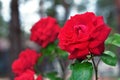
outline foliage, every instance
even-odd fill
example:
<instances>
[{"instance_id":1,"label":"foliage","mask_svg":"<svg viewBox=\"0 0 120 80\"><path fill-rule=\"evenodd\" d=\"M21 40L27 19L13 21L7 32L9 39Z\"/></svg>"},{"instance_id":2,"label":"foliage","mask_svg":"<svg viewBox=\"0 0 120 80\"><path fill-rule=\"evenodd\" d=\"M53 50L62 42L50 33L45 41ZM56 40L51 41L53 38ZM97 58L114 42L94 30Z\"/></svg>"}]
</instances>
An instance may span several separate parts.
<instances>
[{"instance_id":1,"label":"foliage","mask_svg":"<svg viewBox=\"0 0 120 80\"><path fill-rule=\"evenodd\" d=\"M105 19L105 20L109 26L110 25L113 29L117 30L116 29L117 24L116 26L117 23L116 22L115 11L115 7L114 2L116 1L112 0L110 1L108 0L97 0L96 6L97 10L96 8L96 13L99 15L103 15Z\"/></svg>"},{"instance_id":2,"label":"foliage","mask_svg":"<svg viewBox=\"0 0 120 80\"><path fill-rule=\"evenodd\" d=\"M51 80L63 80L59 77L57 77L57 73L56 72L53 72L46 74L46 78L47 77Z\"/></svg>"},{"instance_id":3,"label":"foliage","mask_svg":"<svg viewBox=\"0 0 120 80\"><path fill-rule=\"evenodd\" d=\"M97 6L102 8L109 7L114 5L113 2L114 4L114 0L108 1L110 0L98 0L97 3L98 5Z\"/></svg>"},{"instance_id":4,"label":"foliage","mask_svg":"<svg viewBox=\"0 0 120 80\"><path fill-rule=\"evenodd\" d=\"M71 65L72 74L70 78L70 80L91 80L93 71L92 63L86 62L82 63L75 63Z\"/></svg>"},{"instance_id":5,"label":"foliage","mask_svg":"<svg viewBox=\"0 0 120 80\"><path fill-rule=\"evenodd\" d=\"M116 54L110 51L106 51L102 54L101 58L103 62L107 64L112 66L116 66L117 62L117 58Z\"/></svg>"},{"instance_id":6,"label":"foliage","mask_svg":"<svg viewBox=\"0 0 120 80\"><path fill-rule=\"evenodd\" d=\"M2 16L0 16L0 28L1 32L0 30L0 36L5 37L9 36L8 35L8 23L3 20Z\"/></svg>"},{"instance_id":7,"label":"foliage","mask_svg":"<svg viewBox=\"0 0 120 80\"><path fill-rule=\"evenodd\" d=\"M2 3L0 1L0 28L1 32L0 30L0 36L5 37L7 37L8 33L8 26L7 22L5 22L3 18L1 13L2 7Z\"/></svg>"},{"instance_id":8,"label":"foliage","mask_svg":"<svg viewBox=\"0 0 120 80\"><path fill-rule=\"evenodd\" d=\"M120 47L120 34L116 33L111 36L106 40L106 44L107 44L116 45L114 46Z\"/></svg>"},{"instance_id":9,"label":"foliage","mask_svg":"<svg viewBox=\"0 0 120 80\"><path fill-rule=\"evenodd\" d=\"M85 5L89 3L89 1L87 0L82 0L80 4L78 5L77 6L79 12L87 10L87 5Z\"/></svg>"}]
</instances>

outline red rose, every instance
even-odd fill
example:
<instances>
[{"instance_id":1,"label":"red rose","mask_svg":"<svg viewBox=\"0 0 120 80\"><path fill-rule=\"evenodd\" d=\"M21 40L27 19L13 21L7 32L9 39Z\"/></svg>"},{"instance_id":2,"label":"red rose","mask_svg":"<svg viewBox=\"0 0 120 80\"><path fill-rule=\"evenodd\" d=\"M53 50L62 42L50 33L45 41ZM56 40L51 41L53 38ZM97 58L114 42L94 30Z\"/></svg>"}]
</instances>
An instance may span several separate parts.
<instances>
[{"instance_id":1,"label":"red rose","mask_svg":"<svg viewBox=\"0 0 120 80\"><path fill-rule=\"evenodd\" d=\"M81 58L87 57L85 56L89 54L91 54L89 53L96 55L100 55L104 50L104 42L107 37L109 34L111 30L104 22L103 17L101 16L97 16L93 13L91 12L87 12L83 14L78 14L72 17L68 20L67 21L64 26L61 30L58 37L59 39L59 45L61 48L62 49L68 51L70 55L69 56L70 59Z\"/></svg>"},{"instance_id":2,"label":"red rose","mask_svg":"<svg viewBox=\"0 0 120 80\"><path fill-rule=\"evenodd\" d=\"M34 73L35 75L34 71L28 70L27 70L24 72L19 76L15 77L15 79L13 80L34 80Z\"/></svg>"},{"instance_id":3,"label":"red rose","mask_svg":"<svg viewBox=\"0 0 120 80\"><path fill-rule=\"evenodd\" d=\"M20 74L24 72L28 69L32 69L31 70L33 69L35 64L36 64L37 61L40 56L40 55L36 53L36 51L28 49L25 50L20 53L20 54L18 59L13 62L12 67L12 71L17 75L22 75Z\"/></svg>"},{"instance_id":4,"label":"red rose","mask_svg":"<svg viewBox=\"0 0 120 80\"><path fill-rule=\"evenodd\" d=\"M38 75L37 79L35 80L43 80L41 75Z\"/></svg>"},{"instance_id":5,"label":"red rose","mask_svg":"<svg viewBox=\"0 0 120 80\"><path fill-rule=\"evenodd\" d=\"M41 55L42 54L38 54L35 50L27 49L26 50L21 52L19 56L19 58L24 59L29 66L34 66L36 63L38 59Z\"/></svg>"},{"instance_id":6,"label":"red rose","mask_svg":"<svg viewBox=\"0 0 120 80\"><path fill-rule=\"evenodd\" d=\"M18 59L14 61L12 65L12 71L17 75L21 75L25 70L26 72L26 70L28 67L25 60L19 59Z\"/></svg>"},{"instance_id":7,"label":"red rose","mask_svg":"<svg viewBox=\"0 0 120 80\"><path fill-rule=\"evenodd\" d=\"M56 19L55 19L51 17L46 17L48 18L43 18L36 23L34 25L31 30L31 34L30 39L35 42L42 46L43 48L47 46L48 44L52 42L56 39L60 29L59 25L57 23Z\"/></svg>"}]
</instances>

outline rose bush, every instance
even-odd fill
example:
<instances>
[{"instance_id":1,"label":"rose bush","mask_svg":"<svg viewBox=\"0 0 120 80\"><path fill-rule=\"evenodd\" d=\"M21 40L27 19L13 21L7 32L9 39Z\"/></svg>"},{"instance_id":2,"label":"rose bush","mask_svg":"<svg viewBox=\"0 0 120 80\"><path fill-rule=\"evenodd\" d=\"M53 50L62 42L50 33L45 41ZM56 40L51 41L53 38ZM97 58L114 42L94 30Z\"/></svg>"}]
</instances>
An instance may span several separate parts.
<instances>
[{"instance_id":1,"label":"rose bush","mask_svg":"<svg viewBox=\"0 0 120 80\"><path fill-rule=\"evenodd\" d=\"M34 69L34 66L36 69L37 60L39 63L38 58L40 58L41 54L36 53L36 51L29 49L25 49L27 50L22 51L19 55L18 59L15 60L12 65L12 70L15 75L15 80L24 80L26 76L26 79L33 80L42 80L42 76L40 75L36 78L35 79L33 75L37 74L36 73ZM60 28L55 18L49 17L48 15L48 17L40 19L37 23L34 24L31 30L31 32L30 39L35 42L39 44L42 48L40 49L47 47L49 43L51 43L55 41L60 30ZM30 76L32 77L29 77Z\"/></svg>"},{"instance_id":2,"label":"rose bush","mask_svg":"<svg viewBox=\"0 0 120 80\"><path fill-rule=\"evenodd\" d=\"M37 23L34 24L31 30L31 34L30 39L33 41L37 43L44 48L50 43L55 41L54 40L58 37L57 36L60 30L60 28L56 20L57 19L55 19L51 17L48 17L40 19Z\"/></svg>"},{"instance_id":3,"label":"rose bush","mask_svg":"<svg viewBox=\"0 0 120 80\"><path fill-rule=\"evenodd\" d=\"M111 30L104 22L103 17L101 16L97 16L93 13L91 12L87 12L83 14L78 14L72 17L68 20L66 22L64 26L61 30L58 37L59 39L59 44L60 48L69 52L70 53L69 58L69 59L84 58L89 54L98 55L102 54L102 53L104 50L104 42L105 40L108 36Z\"/></svg>"},{"instance_id":4,"label":"rose bush","mask_svg":"<svg viewBox=\"0 0 120 80\"><path fill-rule=\"evenodd\" d=\"M117 57L115 53L109 50L105 50L104 43L109 34L111 30L104 21L102 16L97 16L93 13L91 12L87 12L83 14L78 14L72 17L68 20L66 22L62 29L61 30L59 26L57 23L56 19L49 17L43 18L36 23L34 25L31 30L31 32L30 39L35 42L39 44L41 46L40 51L44 55L39 54L35 51L30 49L25 50L20 53L18 59L15 60L12 65L12 69L15 75L15 76L14 80L42 80L42 76L43 76L52 80L64 80L66 75L68 75L66 71L67 68L69 67L72 71L70 76L68 80L91 80L93 76L93 70L94 68L95 76L95 80L98 80L98 66L101 60L105 63L109 65L114 66L117 64ZM42 64L41 67L44 66L41 61L48 57L47 61L56 60L58 60L60 64L61 70L63 76L62 77L56 76L59 74L56 72L52 71L49 73L41 73L39 69L39 65ZM108 38L106 42L106 45L114 45L120 47L120 41L119 43L120 35L118 34L114 34L114 35ZM70 63L67 58L68 54L67 53L59 49L61 48L62 49L68 52L69 52L69 59L77 59L69 66ZM60 48L58 46L57 45L57 41L55 41L57 37L58 34ZM98 60L95 58L97 56ZM53 44L49 44L52 43L53 41Z\"/></svg>"}]
</instances>

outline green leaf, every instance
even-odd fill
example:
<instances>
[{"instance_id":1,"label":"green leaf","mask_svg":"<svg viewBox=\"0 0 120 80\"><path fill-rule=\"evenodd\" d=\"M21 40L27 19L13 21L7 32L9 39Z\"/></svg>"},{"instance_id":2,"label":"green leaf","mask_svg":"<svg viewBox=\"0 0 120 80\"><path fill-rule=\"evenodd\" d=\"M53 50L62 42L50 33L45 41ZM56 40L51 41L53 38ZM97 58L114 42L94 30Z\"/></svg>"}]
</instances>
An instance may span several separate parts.
<instances>
[{"instance_id":1,"label":"green leaf","mask_svg":"<svg viewBox=\"0 0 120 80\"><path fill-rule=\"evenodd\" d=\"M34 65L34 69L36 73L37 74L41 74L40 70L38 68L37 64Z\"/></svg>"},{"instance_id":2,"label":"green leaf","mask_svg":"<svg viewBox=\"0 0 120 80\"><path fill-rule=\"evenodd\" d=\"M117 56L115 55L116 54L110 51L106 51L102 54L101 58L103 62L109 65L114 66L117 64Z\"/></svg>"},{"instance_id":3,"label":"green leaf","mask_svg":"<svg viewBox=\"0 0 120 80\"><path fill-rule=\"evenodd\" d=\"M120 34L116 33L115 35L114 33L114 38L112 42L113 45L120 47Z\"/></svg>"},{"instance_id":4,"label":"green leaf","mask_svg":"<svg viewBox=\"0 0 120 80\"><path fill-rule=\"evenodd\" d=\"M55 50L56 54L58 54L61 58L66 59L68 58L68 53L67 52L62 50L58 47L57 46Z\"/></svg>"},{"instance_id":5,"label":"green leaf","mask_svg":"<svg viewBox=\"0 0 120 80\"><path fill-rule=\"evenodd\" d=\"M40 51L44 54L49 55L55 50L56 44L54 43L49 44L47 47L41 49Z\"/></svg>"},{"instance_id":6,"label":"green leaf","mask_svg":"<svg viewBox=\"0 0 120 80\"><path fill-rule=\"evenodd\" d=\"M119 47L120 47L120 34L116 33L115 34L111 36L107 39L105 43L107 44L111 44L116 46Z\"/></svg>"},{"instance_id":7,"label":"green leaf","mask_svg":"<svg viewBox=\"0 0 120 80\"><path fill-rule=\"evenodd\" d=\"M92 63L86 62L82 63L75 63L75 64L71 66L72 74L70 78L70 80L91 80L93 72L93 70Z\"/></svg>"},{"instance_id":8,"label":"green leaf","mask_svg":"<svg viewBox=\"0 0 120 80\"><path fill-rule=\"evenodd\" d=\"M43 56L39 57L37 63L37 64L41 64L44 58L44 54Z\"/></svg>"},{"instance_id":9,"label":"green leaf","mask_svg":"<svg viewBox=\"0 0 120 80\"><path fill-rule=\"evenodd\" d=\"M63 80L59 77L57 77L57 72L49 72L51 73L47 73L46 76L47 77L51 80Z\"/></svg>"},{"instance_id":10,"label":"green leaf","mask_svg":"<svg viewBox=\"0 0 120 80\"><path fill-rule=\"evenodd\" d=\"M107 38L105 42L105 44L112 44L112 42L114 38L114 36L111 36Z\"/></svg>"}]
</instances>

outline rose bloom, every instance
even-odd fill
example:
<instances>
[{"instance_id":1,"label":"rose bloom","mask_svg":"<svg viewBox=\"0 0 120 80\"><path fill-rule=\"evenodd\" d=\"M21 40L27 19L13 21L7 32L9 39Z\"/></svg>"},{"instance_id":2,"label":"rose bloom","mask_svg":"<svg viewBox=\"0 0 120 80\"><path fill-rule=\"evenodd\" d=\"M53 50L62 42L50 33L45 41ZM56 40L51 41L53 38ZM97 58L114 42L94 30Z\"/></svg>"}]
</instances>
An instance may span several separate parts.
<instances>
[{"instance_id":1,"label":"rose bloom","mask_svg":"<svg viewBox=\"0 0 120 80\"><path fill-rule=\"evenodd\" d=\"M34 66L36 63L39 57L41 57L41 54L38 54L35 50L27 49L23 51L22 51L19 56L19 58L24 59L27 63L28 64L30 65L28 66Z\"/></svg>"},{"instance_id":2,"label":"rose bloom","mask_svg":"<svg viewBox=\"0 0 120 80\"><path fill-rule=\"evenodd\" d=\"M38 59L41 55L37 53L36 52L36 51L28 49L27 49L23 51L22 51L19 56L19 58L14 61L12 65L12 70L15 74L16 75L20 75L28 69L29 69L33 70L34 66L36 63Z\"/></svg>"},{"instance_id":3,"label":"rose bloom","mask_svg":"<svg viewBox=\"0 0 120 80\"><path fill-rule=\"evenodd\" d=\"M35 80L43 80L41 75L38 75L37 79Z\"/></svg>"},{"instance_id":4,"label":"rose bloom","mask_svg":"<svg viewBox=\"0 0 120 80\"><path fill-rule=\"evenodd\" d=\"M93 13L91 12L87 12L83 14L78 14L72 17L68 20L66 22L64 26L61 30L58 37L59 39L59 44L60 48L69 52L69 59L81 59L79 58L83 59L89 54L98 55L102 54L102 51L103 53L105 48L104 46L104 42L108 36L111 30L104 22L103 17L101 16L97 16Z\"/></svg>"},{"instance_id":5,"label":"rose bloom","mask_svg":"<svg viewBox=\"0 0 120 80\"><path fill-rule=\"evenodd\" d=\"M45 47L50 43L55 41L54 40L58 37L57 36L60 30L60 28L56 20L57 19L55 19L51 17L48 17L40 19L37 23L34 24L31 30L31 34L30 39L35 42L37 43L44 48Z\"/></svg>"},{"instance_id":6,"label":"rose bloom","mask_svg":"<svg viewBox=\"0 0 120 80\"><path fill-rule=\"evenodd\" d=\"M34 73L35 75L34 71L28 70L27 70L24 72L19 76L15 77L15 79L13 80L34 80Z\"/></svg>"},{"instance_id":7,"label":"rose bloom","mask_svg":"<svg viewBox=\"0 0 120 80\"><path fill-rule=\"evenodd\" d=\"M15 75L20 75L24 72L25 72L27 68L29 68L26 63L26 61L21 59L18 59L14 61L12 65L12 71L13 71Z\"/></svg>"},{"instance_id":8,"label":"rose bloom","mask_svg":"<svg viewBox=\"0 0 120 80\"><path fill-rule=\"evenodd\" d=\"M15 77L15 79L13 80L43 80L41 75L37 76L37 78L35 78L35 72L31 70L27 69L29 70L27 70L20 75Z\"/></svg>"}]
</instances>

